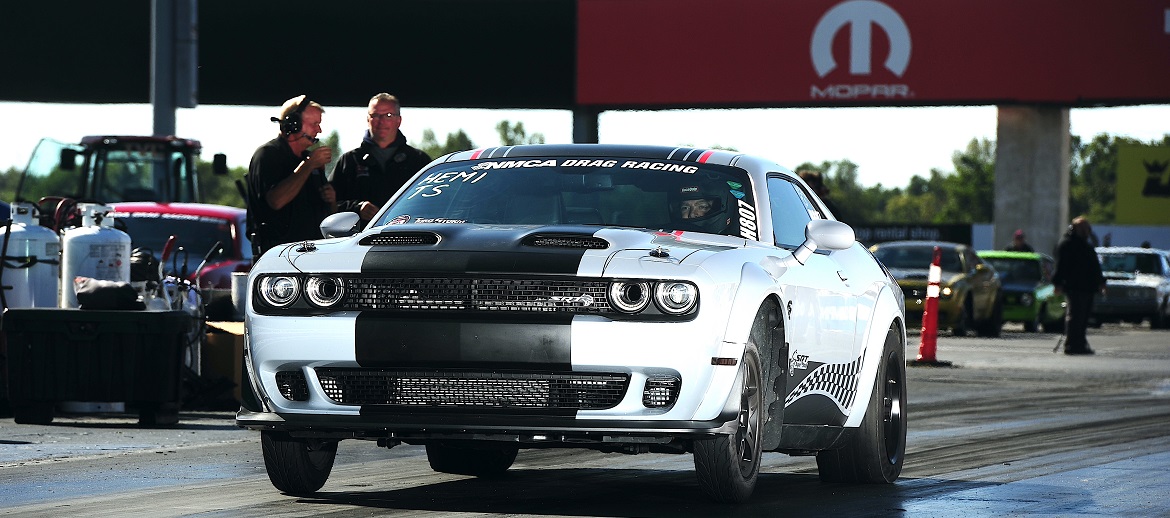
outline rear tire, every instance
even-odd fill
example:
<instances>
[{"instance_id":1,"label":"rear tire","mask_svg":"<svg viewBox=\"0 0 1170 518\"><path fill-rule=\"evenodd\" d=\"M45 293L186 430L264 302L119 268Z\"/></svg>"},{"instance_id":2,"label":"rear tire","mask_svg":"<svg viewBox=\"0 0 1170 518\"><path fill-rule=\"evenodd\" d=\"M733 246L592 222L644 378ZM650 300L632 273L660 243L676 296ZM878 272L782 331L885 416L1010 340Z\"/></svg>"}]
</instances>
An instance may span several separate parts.
<instances>
[{"instance_id":1,"label":"rear tire","mask_svg":"<svg viewBox=\"0 0 1170 518\"><path fill-rule=\"evenodd\" d=\"M891 327L887 335L875 385L861 425L842 449L821 451L816 455L820 479L824 482L882 483L893 483L898 477L902 469L905 451L907 426L906 401L906 367L903 347L897 327Z\"/></svg>"},{"instance_id":2,"label":"rear tire","mask_svg":"<svg viewBox=\"0 0 1170 518\"><path fill-rule=\"evenodd\" d=\"M264 463L271 482L275 488L285 493L298 496L310 495L320 489L328 479L335 460L338 441L311 441L294 439L284 432L261 431L261 435Z\"/></svg>"},{"instance_id":3,"label":"rear tire","mask_svg":"<svg viewBox=\"0 0 1170 518\"><path fill-rule=\"evenodd\" d=\"M499 476L508 470L514 462L519 450L518 445L511 443L497 443L485 442L481 443L452 441L448 442L427 443L426 450L429 464L434 471L438 472L481 477Z\"/></svg>"},{"instance_id":4,"label":"rear tire","mask_svg":"<svg viewBox=\"0 0 1170 518\"><path fill-rule=\"evenodd\" d=\"M740 409L737 429L734 434L716 436L712 438L696 440L694 444L694 463L701 488L713 500L723 503L744 503L750 498L758 477L762 443L763 390L761 384L762 379L759 355L754 344L749 344L744 354L740 376Z\"/></svg>"}]
</instances>

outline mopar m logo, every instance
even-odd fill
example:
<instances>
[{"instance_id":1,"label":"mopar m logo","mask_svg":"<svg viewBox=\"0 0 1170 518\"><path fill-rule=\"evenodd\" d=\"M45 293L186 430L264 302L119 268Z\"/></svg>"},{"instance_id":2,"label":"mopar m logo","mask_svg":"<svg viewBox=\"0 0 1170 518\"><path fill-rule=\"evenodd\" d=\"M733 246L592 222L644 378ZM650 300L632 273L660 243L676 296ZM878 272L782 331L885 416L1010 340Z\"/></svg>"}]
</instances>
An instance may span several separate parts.
<instances>
[{"instance_id":1,"label":"mopar m logo","mask_svg":"<svg viewBox=\"0 0 1170 518\"><path fill-rule=\"evenodd\" d=\"M838 67L832 53L833 40L839 31L848 26L850 30L849 74L853 76L868 76L871 72L872 46L872 27L877 26L885 33L889 41L889 53L883 66L899 78L906 72L910 56L911 46L909 30L900 15L886 4L875 0L849 0L834 7L824 14L814 30L810 50L812 61L819 77L824 77ZM812 84L809 95L815 99L906 98L911 97L908 85L903 84L832 84L821 87Z\"/></svg>"}]
</instances>

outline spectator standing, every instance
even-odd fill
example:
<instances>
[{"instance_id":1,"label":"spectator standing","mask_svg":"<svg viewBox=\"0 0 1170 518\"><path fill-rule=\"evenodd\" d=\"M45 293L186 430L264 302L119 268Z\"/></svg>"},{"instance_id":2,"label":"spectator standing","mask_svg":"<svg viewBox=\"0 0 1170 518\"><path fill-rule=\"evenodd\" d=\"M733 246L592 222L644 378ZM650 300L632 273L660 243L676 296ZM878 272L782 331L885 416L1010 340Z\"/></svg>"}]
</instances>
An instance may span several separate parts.
<instances>
[{"instance_id":1,"label":"spectator standing","mask_svg":"<svg viewBox=\"0 0 1170 518\"><path fill-rule=\"evenodd\" d=\"M1086 330L1094 296L1097 292L1104 293L1105 281L1097 254L1091 242L1092 230L1089 222L1085 217L1081 216L1072 220L1069 230L1058 243L1055 271L1052 280L1057 294L1064 293L1068 304L1068 313L1066 325L1066 336L1064 344L1065 354L1093 354L1086 337Z\"/></svg>"},{"instance_id":2,"label":"spectator standing","mask_svg":"<svg viewBox=\"0 0 1170 518\"><path fill-rule=\"evenodd\" d=\"M367 118L368 129L360 146L343 154L335 167L331 179L337 191L339 211L357 212L360 216L362 226L369 222L377 212L408 180L432 159L426 153L407 144L405 136L399 129L402 121L400 101L389 93L378 93L371 98L368 105Z\"/></svg>"},{"instance_id":3,"label":"spectator standing","mask_svg":"<svg viewBox=\"0 0 1170 518\"><path fill-rule=\"evenodd\" d=\"M1006 251L1029 252L1035 252L1032 246L1026 242L1024 233L1022 229L1017 229L1013 235L1012 242L1007 245L1004 250Z\"/></svg>"},{"instance_id":4,"label":"spectator standing","mask_svg":"<svg viewBox=\"0 0 1170 518\"><path fill-rule=\"evenodd\" d=\"M322 238L319 227L323 218L331 213L337 196L325 178L323 168L332 160L332 150L326 146L308 150L317 140L324 111L323 106L302 95L288 100L283 104L278 117L272 117L272 121L279 123L280 135L257 148L251 160L248 175L248 213L249 233L256 253L260 254L273 247L281 244Z\"/></svg>"}]
</instances>

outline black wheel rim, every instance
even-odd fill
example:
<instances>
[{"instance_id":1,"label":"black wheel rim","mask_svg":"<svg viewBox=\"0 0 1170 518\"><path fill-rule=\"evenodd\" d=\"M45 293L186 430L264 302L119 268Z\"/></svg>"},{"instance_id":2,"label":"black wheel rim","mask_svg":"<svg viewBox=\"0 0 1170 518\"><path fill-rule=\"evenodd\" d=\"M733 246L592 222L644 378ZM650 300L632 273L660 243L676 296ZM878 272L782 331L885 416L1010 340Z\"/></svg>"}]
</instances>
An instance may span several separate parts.
<instances>
[{"instance_id":1,"label":"black wheel rim","mask_svg":"<svg viewBox=\"0 0 1170 518\"><path fill-rule=\"evenodd\" d=\"M738 427L736 435L736 446L741 474L748 476L754 471L759 455L761 436L759 432L760 416L760 374L757 362L746 361L744 376Z\"/></svg>"},{"instance_id":2,"label":"black wheel rim","mask_svg":"<svg viewBox=\"0 0 1170 518\"><path fill-rule=\"evenodd\" d=\"M891 352L887 358L884 374L882 378L883 386L883 422L886 459L892 465L898 462L901 454L902 432L904 428L905 411L903 386L904 386L903 372L897 353Z\"/></svg>"}]
</instances>

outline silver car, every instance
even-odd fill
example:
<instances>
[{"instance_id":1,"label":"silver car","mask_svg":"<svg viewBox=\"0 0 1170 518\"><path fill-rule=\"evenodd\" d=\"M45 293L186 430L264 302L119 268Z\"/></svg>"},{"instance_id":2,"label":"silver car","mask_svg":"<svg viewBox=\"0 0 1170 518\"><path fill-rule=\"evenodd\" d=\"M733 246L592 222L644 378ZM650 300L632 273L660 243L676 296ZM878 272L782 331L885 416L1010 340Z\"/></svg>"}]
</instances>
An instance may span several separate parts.
<instances>
[{"instance_id":1,"label":"silver car","mask_svg":"<svg viewBox=\"0 0 1170 518\"><path fill-rule=\"evenodd\" d=\"M443 472L492 477L506 471L523 448L569 447L632 454L692 454L700 485L714 501L743 502L752 494L764 452L815 456L822 480L890 484L901 474L906 440L905 310L901 291L888 273L797 176L772 161L731 151L652 146L534 145L461 151L436 159L408 182L364 229L356 230L357 213L335 214L321 224L327 239L276 246L261 257L251 271L246 320L246 366L255 398L238 412L237 424L260 431L265 465L274 487L289 494L311 494L326 484L340 439L359 439L381 446L424 445L431 468Z\"/></svg>"},{"instance_id":2,"label":"silver car","mask_svg":"<svg viewBox=\"0 0 1170 518\"><path fill-rule=\"evenodd\" d=\"M1113 322L1124 321L1140 323L1147 318L1152 329L1164 328L1170 324L1170 253L1164 250L1132 247L1097 247L1097 251L1106 280L1106 293L1095 298L1092 314L1096 322Z\"/></svg>"}]
</instances>

